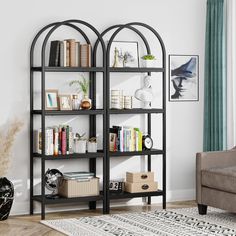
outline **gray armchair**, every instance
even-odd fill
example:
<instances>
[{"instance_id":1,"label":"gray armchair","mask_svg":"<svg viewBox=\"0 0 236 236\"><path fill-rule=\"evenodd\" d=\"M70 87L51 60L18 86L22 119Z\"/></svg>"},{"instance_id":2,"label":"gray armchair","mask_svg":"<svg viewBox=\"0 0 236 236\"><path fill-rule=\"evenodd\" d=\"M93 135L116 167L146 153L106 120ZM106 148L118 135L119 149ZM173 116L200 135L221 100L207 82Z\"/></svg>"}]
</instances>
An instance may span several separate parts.
<instances>
[{"instance_id":1,"label":"gray armchair","mask_svg":"<svg viewBox=\"0 0 236 236\"><path fill-rule=\"evenodd\" d=\"M223 209L232 212L236 212L236 148L228 151L207 152L197 153L196 160L196 196L198 207L199 214L207 214L207 206L210 206Z\"/></svg>"}]
</instances>

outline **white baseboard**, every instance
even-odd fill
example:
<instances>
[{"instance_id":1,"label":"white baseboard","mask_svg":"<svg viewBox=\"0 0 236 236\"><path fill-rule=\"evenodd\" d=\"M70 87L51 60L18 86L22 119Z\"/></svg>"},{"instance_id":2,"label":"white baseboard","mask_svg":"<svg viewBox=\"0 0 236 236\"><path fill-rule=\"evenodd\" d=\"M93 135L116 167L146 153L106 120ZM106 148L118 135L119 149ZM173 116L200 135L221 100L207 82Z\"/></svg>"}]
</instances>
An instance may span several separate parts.
<instances>
[{"instance_id":1,"label":"white baseboard","mask_svg":"<svg viewBox=\"0 0 236 236\"><path fill-rule=\"evenodd\" d=\"M167 191L167 202L183 201L194 200L195 198L195 190L193 189L183 189L185 190L181 190ZM78 206L78 203L76 208L72 205L68 205L63 204L65 205L56 205L58 206L52 205L48 207L47 208L47 212L73 211L76 210L88 209L88 208L87 204L82 204ZM14 201L13 206L11 211L11 215L25 215L29 214L29 201L22 202L18 202ZM139 205L144 204L144 199L140 198L133 198L135 199L127 200L114 200L111 202L111 206L126 206ZM161 203L162 201L162 197L152 197L152 203L156 204L157 203ZM40 204L36 203L34 212L36 213L40 213ZM98 201L97 207L100 208L102 207L102 203Z\"/></svg>"}]
</instances>

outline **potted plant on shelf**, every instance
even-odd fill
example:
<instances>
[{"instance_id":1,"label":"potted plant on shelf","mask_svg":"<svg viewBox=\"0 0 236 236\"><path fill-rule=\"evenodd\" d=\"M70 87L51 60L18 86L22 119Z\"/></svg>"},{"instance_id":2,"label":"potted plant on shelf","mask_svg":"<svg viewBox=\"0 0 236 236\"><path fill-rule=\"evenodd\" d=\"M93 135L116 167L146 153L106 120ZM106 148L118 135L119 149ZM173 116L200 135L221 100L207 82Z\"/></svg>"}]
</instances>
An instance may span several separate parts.
<instances>
[{"instance_id":1,"label":"potted plant on shelf","mask_svg":"<svg viewBox=\"0 0 236 236\"><path fill-rule=\"evenodd\" d=\"M97 138L95 137L91 137L88 141L88 146L87 144L88 152L92 153L97 152Z\"/></svg>"},{"instance_id":2,"label":"potted plant on shelf","mask_svg":"<svg viewBox=\"0 0 236 236\"><path fill-rule=\"evenodd\" d=\"M84 136L85 136L85 134L84 132L81 136L79 133L76 133L75 138L75 153L86 153L86 144L87 142Z\"/></svg>"},{"instance_id":3,"label":"potted plant on shelf","mask_svg":"<svg viewBox=\"0 0 236 236\"><path fill-rule=\"evenodd\" d=\"M143 64L142 62L143 66L144 67L154 67L155 65L156 60L155 56L151 54L148 54L141 57Z\"/></svg>"},{"instance_id":4,"label":"potted plant on shelf","mask_svg":"<svg viewBox=\"0 0 236 236\"><path fill-rule=\"evenodd\" d=\"M84 75L81 75L82 79L82 81L80 80L74 80L69 83L70 86L76 86L77 93L78 92L83 92L83 99L81 101L80 108L86 110L91 109L92 105L92 103L91 98L90 100L88 96L89 88L89 79L86 79Z\"/></svg>"},{"instance_id":5,"label":"potted plant on shelf","mask_svg":"<svg viewBox=\"0 0 236 236\"><path fill-rule=\"evenodd\" d=\"M12 182L5 177L4 177L6 174L9 168L11 155L12 148L16 135L20 130L23 125L22 121L17 120L13 122L12 122L9 129L8 129L6 133L4 131L0 130L0 164L1 162L0 169L0 220L5 220L8 218L12 205L14 198L14 187Z\"/></svg>"}]
</instances>

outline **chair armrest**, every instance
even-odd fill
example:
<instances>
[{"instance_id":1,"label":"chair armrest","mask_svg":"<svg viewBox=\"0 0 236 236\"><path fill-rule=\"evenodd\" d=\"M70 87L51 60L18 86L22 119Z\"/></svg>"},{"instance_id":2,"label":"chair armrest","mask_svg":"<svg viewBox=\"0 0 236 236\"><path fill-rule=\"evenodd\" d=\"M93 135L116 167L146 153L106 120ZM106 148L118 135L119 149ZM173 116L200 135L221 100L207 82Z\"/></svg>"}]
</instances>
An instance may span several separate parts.
<instances>
[{"instance_id":1,"label":"chair armrest","mask_svg":"<svg viewBox=\"0 0 236 236\"><path fill-rule=\"evenodd\" d=\"M213 168L222 167L222 168L231 166L236 165L236 149L232 149L232 150L227 151L223 151L205 152L197 153L196 158L196 195L197 203L202 204L201 187L201 170Z\"/></svg>"}]
</instances>

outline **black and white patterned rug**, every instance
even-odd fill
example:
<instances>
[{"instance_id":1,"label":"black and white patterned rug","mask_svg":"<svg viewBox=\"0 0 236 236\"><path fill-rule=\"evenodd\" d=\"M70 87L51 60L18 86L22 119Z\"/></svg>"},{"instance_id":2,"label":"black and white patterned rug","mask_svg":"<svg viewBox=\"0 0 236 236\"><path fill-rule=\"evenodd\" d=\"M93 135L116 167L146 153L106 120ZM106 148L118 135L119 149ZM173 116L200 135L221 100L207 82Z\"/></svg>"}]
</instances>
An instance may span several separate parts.
<instances>
[{"instance_id":1,"label":"black and white patterned rug","mask_svg":"<svg viewBox=\"0 0 236 236\"><path fill-rule=\"evenodd\" d=\"M236 214L228 213L224 211L213 208L208 208L208 214L203 216L199 215L196 208L184 208L180 209L163 211L156 211L137 213L131 213L110 215L106 215L91 217L84 217L77 219L70 219L48 220L41 221L41 223L70 236L152 236L156 235L163 236L203 236L236 236Z\"/></svg>"}]
</instances>

